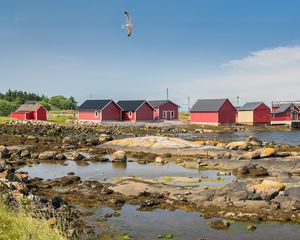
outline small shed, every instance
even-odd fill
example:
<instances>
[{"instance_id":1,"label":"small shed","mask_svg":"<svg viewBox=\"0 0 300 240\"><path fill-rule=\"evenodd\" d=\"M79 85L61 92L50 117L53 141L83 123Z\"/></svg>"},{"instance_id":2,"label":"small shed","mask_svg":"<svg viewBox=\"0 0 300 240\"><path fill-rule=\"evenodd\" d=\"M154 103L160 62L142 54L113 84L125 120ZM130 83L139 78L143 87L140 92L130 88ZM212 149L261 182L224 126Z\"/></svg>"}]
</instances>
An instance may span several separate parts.
<instances>
[{"instance_id":1,"label":"small shed","mask_svg":"<svg viewBox=\"0 0 300 240\"><path fill-rule=\"evenodd\" d=\"M82 104L78 107L78 120L87 121L118 121L122 120L122 108L116 103L112 100L110 99L107 99L103 100L87 100Z\"/></svg>"},{"instance_id":2,"label":"small shed","mask_svg":"<svg viewBox=\"0 0 300 240\"><path fill-rule=\"evenodd\" d=\"M300 111L299 107L293 103L281 103L277 104L273 104L272 107L272 111L271 124L274 125L293 125L293 123L299 123L300 121L299 119Z\"/></svg>"},{"instance_id":3,"label":"small shed","mask_svg":"<svg viewBox=\"0 0 300 240\"><path fill-rule=\"evenodd\" d=\"M11 118L23 120L39 120L46 121L47 119L47 111L43 105L39 104L23 104L14 112L11 113Z\"/></svg>"},{"instance_id":4,"label":"small shed","mask_svg":"<svg viewBox=\"0 0 300 240\"><path fill-rule=\"evenodd\" d=\"M249 102L242 106L243 107L238 108L238 113L237 122L243 124L255 125L258 124L270 124L271 118L271 110L267 105L262 102Z\"/></svg>"},{"instance_id":5,"label":"small shed","mask_svg":"<svg viewBox=\"0 0 300 240\"><path fill-rule=\"evenodd\" d=\"M140 121L153 121L155 109L145 100L121 100L116 103L123 109L122 118L125 121L133 121L131 122Z\"/></svg>"},{"instance_id":6,"label":"small shed","mask_svg":"<svg viewBox=\"0 0 300 240\"><path fill-rule=\"evenodd\" d=\"M148 101L153 108L155 109L154 114L154 120L178 120L178 112L179 106L173 102L169 100L150 100L152 101Z\"/></svg>"},{"instance_id":7,"label":"small shed","mask_svg":"<svg viewBox=\"0 0 300 240\"><path fill-rule=\"evenodd\" d=\"M192 124L215 125L228 124L232 124L236 122L236 109L228 99L198 99L191 109L190 112L190 120Z\"/></svg>"}]
</instances>

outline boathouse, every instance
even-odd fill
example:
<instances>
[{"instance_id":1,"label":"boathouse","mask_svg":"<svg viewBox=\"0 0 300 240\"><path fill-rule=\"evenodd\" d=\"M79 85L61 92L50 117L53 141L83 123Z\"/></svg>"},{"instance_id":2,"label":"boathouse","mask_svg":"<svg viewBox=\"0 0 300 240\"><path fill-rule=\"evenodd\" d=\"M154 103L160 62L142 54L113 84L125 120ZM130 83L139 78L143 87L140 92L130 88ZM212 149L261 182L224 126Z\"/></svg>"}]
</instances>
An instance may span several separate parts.
<instances>
[{"instance_id":1,"label":"boathouse","mask_svg":"<svg viewBox=\"0 0 300 240\"><path fill-rule=\"evenodd\" d=\"M116 103L123 109L122 116L122 120L126 121L130 121L134 122L139 121L153 121L154 117L154 113L155 109L145 100L121 100Z\"/></svg>"},{"instance_id":2,"label":"boathouse","mask_svg":"<svg viewBox=\"0 0 300 240\"><path fill-rule=\"evenodd\" d=\"M299 126L300 120L299 121L300 110L298 106L293 103L277 103L279 104L274 104L272 105L272 109L271 124L274 125L288 125L292 126L295 125Z\"/></svg>"},{"instance_id":3,"label":"boathouse","mask_svg":"<svg viewBox=\"0 0 300 240\"><path fill-rule=\"evenodd\" d=\"M243 124L255 125L258 124L270 124L271 118L271 110L267 105L262 102L249 102L242 106L243 107L238 108L238 111L237 122Z\"/></svg>"},{"instance_id":4,"label":"boathouse","mask_svg":"<svg viewBox=\"0 0 300 240\"><path fill-rule=\"evenodd\" d=\"M228 99L200 99L196 101L196 102L193 106L190 111L190 120L192 124L217 125L226 124L231 124L236 122L236 109Z\"/></svg>"},{"instance_id":5,"label":"boathouse","mask_svg":"<svg viewBox=\"0 0 300 240\"><path fill-rule=\"evenodd\" d=\"M178 112L179 106L173 102L169 100L151 100L153 101L148 101L151 106L155 109L154 114L154 120L178 120Z\"/></svg>"},{"instance_id":6,"label":"boathouse","mask_svg":"<svg viewBox=\"0 0 300 240\"><path fill-rule=\"evenodd\" d=\"M39 104L30 104L26 103L26 104L21 105L16 111L11 113L11 118L23 120L39 120L46 121L47 119L47 111L43 105Z\"/></svg>"},{"instance_id":7,"label":"boathouse","mask_svg":"<svg viewBox=\"0 0 300 240\"><path fill-rule=\"evenodd\" d=\"M78 107L78 120L87 121L118 121L122 120L122 108L116 103L112 100L110 99L107 99L103 100L87 100L82 104Z\"/></svg>"}]
</instances>

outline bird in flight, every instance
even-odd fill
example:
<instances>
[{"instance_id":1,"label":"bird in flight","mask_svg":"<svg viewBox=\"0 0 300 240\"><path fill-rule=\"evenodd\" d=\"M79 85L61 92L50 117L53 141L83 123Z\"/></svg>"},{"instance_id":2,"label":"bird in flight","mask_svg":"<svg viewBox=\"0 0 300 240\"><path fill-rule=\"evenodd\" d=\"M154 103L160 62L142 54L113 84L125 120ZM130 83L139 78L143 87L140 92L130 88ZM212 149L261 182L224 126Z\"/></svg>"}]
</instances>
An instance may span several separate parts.
<instances>
[{"instance_id":1,"label":"bird in flight","mask_svg":"<svg viewBox=\"0 0 300 240\"><path fill-rule=\"evenodd\" d=\"M132 18L127 11L124 12L126 20L126 24L122 25L122 28L126 28L128 32L128 37L130 37L131 36L133 31Z\"/></svg>"}]
</instances>

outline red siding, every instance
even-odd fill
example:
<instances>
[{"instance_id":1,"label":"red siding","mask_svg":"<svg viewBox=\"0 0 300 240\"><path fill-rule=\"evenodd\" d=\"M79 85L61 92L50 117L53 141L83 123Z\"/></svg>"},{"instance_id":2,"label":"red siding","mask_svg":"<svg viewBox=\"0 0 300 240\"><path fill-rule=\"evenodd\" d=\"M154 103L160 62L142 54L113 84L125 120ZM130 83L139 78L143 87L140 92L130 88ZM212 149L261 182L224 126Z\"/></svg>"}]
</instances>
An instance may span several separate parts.
<instances>
[{"instance_id":1,"label":"red siding","mask_svg":"<svg viewBox=\"0 0 300 240\"><path fill-rule=\"evenodd\" d=\"M102 120L105 121L120 121L121 119L121 110L120 108L116 103L112 102L102 110Z\"/></svg>"},{"instance_id":2,"label":"red siding","mask_svg":"<svg viewBox=\"0 0 300 240\"><path fill-rule=\"evenodd\" d=\"M236 110L232 104L231 104L229 100L226 100L222 107L220 109L218 113L218 122L221 124L228 124L235 123L236 121Z\"/></svg>"},{"instance_id":3,"label":"red siding","mask_svg":"<svg viewBox=\"0 0 300 240\"><path fill-rule=\"evenodd\" d=\"M254 111L253 116L254 120L253 118L254 125L256 123L260 124L261 123L270 123L271 119L271 111L269 107L262 103Z\"/></svg>"},{"instance_id":4,"label":"red siding","mask_svg":"<svg viewBox=\"0 0 300 240\"><path fill-rule=\"evenodd\" d=\"M81 120L91 120L100 121L101 119L101 115L99 111L97 118L95 115L95 111L79 111L78 114L78 119Z\"/></svg>"},{"instance_id":5,"label":"red siding","mask_svg":"<svg viewBox=\"0 0 300 240\"><path fill-rule=\"evenodd\" d=\"M44 107L40 107L36 112L32 112L32 115L33 113L32 119L39 120L41 120L46 121L47 119L47 112L45 108Z\"/></svg>"},{"instance_id":6,"label":"red siding","mask_svg":"<svg viewBox=\"0 0 300 240\"><path fill-rule=\"evenodd\" d=\"M12 118L16 119L25 120L26 118L26 113L14 112L12 112L11 115Z\"/></svg>"},{"instance_id":7,"label":"red siding","mask_svg":"<svg viewBox=\"0 0 300 240\"><path fill-rule=\"evenodd\" d=\"M146 102L136 111L136 121L152 121L154 116L154 111L152 107Z\"/></svg>"},{"instance_id":8,"label":"red siding","mask_svg":"<svg viewBox=\"0 0 300 240\"><path fill-rule=\"evenodd\" d=\"M159 108L155 108L154 115L154 120L159 120Z\"/></svg>"},{"instance_id":9,"label":"red siding","mask_svg":"<svg viewBox=\"0 0 300 240\"><path fill-rule=\"evenodd\" d=\"M159 107L159 118L160 120L164 119L163 116L163 111L168 111L166 112L174 111L174 118L172 120L175 119L173 120L178 120L178 106L170 102L164 104ZM171 114L169 112L167 115L167 120L171 120ZM157 117L158 114L155 112L154 114L155 120L159 120L157 119L158 115Z\"/></svg>"},{"instance_id":10,"label":"red siding","mask_svg":"<svg viewBox=\"0 0 300 240\"><path fill-rule=\"evenodd\" d=\"M122 120L127 121L135 121L135 114L137 113L134 112L133 111L131 117L129 117L129 112L123 112L122 115Z\"/></svg>"},{"instance_id":11,"label":"red siding","mask_svg":"<svg viewBox=\"0 0 300 240\"><path fill-rule=\"evenodd\" d=\"M190 112L191 123L198 123L196 122L203 123L218 123L218 112L192 112L191 114Z\"/></svg>"},{"instance_id":12,"label":"red siding","mask_svg":"<svg viewBox=\"0 0 300 240\"><path fill-rule=\"evenodd\" d=\"M191 122L194 123L199 123L218 124L226 124L235 123L236 121L236 110L229 100L226 100L223 105L219 110L218 112L191 112Z\"/></svg>"}]
</instances>

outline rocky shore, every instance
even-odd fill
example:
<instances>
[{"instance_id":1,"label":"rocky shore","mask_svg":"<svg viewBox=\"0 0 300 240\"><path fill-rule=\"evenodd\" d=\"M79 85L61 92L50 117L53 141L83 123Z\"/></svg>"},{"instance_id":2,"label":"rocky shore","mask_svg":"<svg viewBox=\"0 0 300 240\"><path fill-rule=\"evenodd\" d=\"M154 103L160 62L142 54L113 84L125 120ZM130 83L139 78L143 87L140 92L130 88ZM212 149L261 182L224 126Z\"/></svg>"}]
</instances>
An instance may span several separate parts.
<instances>
[{"instance_id":1,"label":"rocky shore","mask_svg":"<svg viewBox=\"0 0 300 240\"><path fill-rule=\"evenodd\" d=\"M26 208L31 212L33 216L46 218L50 224L60 226L61 231L68 233L66 237L72 239L83 237L84 233L95 234L93 228L87 223L82 222L83 216L88 212L80 211L80 207L109 207L117 211L125 204L138 205L140 210L145 211L157 208L173 210L179 208L199 211L207 218L218 217L229 220L249 221L253 222L268 221L276 221L300 223L300 152L298 147L268 142L263 142L253 137L249 137L243 141L237 141L227 142L215 140L205 141L188 141L177 138L163 127L159 131L152 127L145 130L139 130L139 134L129 129L111 127L79 126L50 124L12 122L0 127L0 171L1 193L2 198L8 201L12 208L18 208L26 202ZM222 181L222 177L232 173L235 177L233 181L224 185L197 185L196 183L209 180L186 176L169 176L161 181L149 178L126 176L110 181L100 182L94 179L84 180L74 172L69 172L66 176L51 179L35 178L29 178L27 173L20 170L23 166L34 166L45 162L64 165L68 161L73 161L80 166L84 166L94 162L120 162L135 161L141 164L155 163L161 165L170 163L179 165L185 168L202 171L215 169L220 177L209 181ZM171 181L185 183L194 184L192 188L187 184L175 185ZM220 222L212 227L221 226L230 227L224 222ZM154 133L154 136L144 136L143 132ZM131 136L126 138L124 132ZM132 137L137 135L142 137Z\"/></svg>"}]
</instances>

